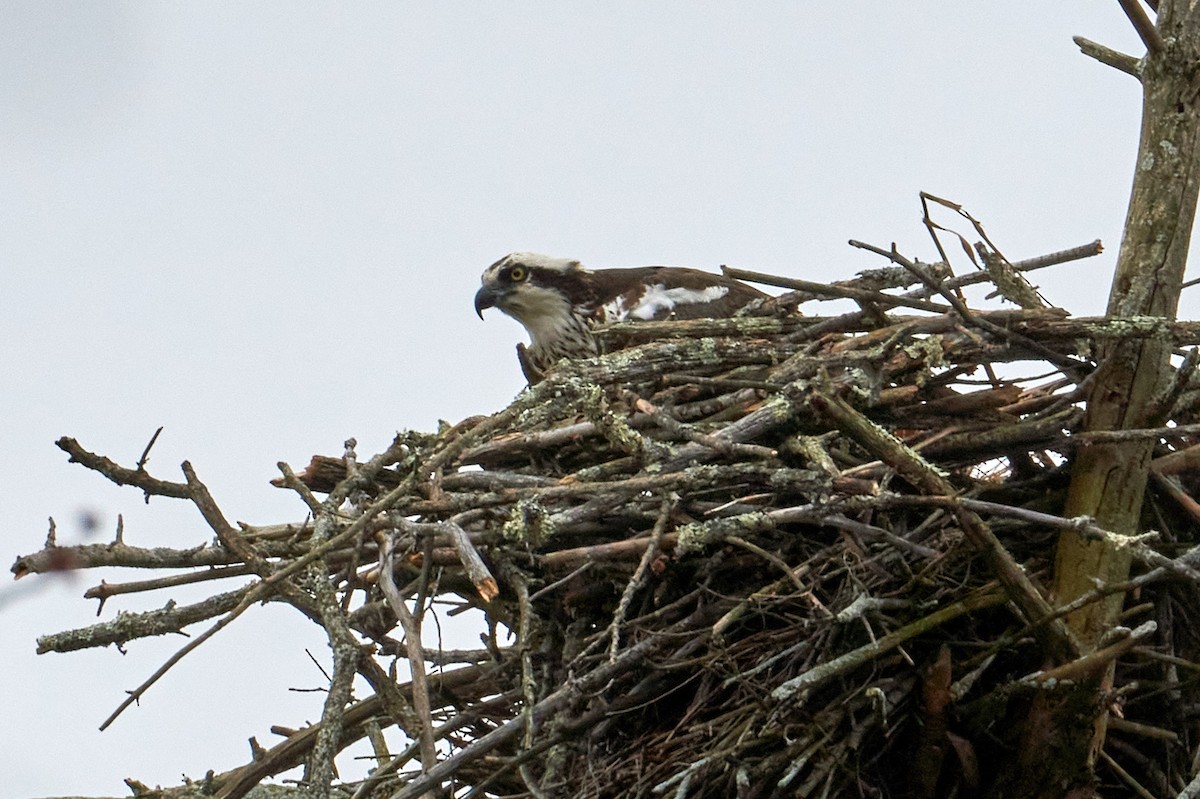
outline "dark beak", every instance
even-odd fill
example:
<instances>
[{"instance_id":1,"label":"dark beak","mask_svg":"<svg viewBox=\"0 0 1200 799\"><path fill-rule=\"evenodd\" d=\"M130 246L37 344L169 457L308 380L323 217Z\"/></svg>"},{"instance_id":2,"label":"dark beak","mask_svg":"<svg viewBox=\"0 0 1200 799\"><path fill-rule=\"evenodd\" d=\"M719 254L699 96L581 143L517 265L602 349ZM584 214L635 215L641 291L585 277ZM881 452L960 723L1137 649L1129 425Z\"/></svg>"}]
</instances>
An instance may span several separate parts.
<instances>
[{"instance_id":1,"label":"dark beak","mask_svg":"<svg viewBox=\"0 0 1200 799\"><path fill-rule=\"evenodd\" d=\"M495 307L497 298L497 292L491 287L485 285L479 289L474 298L474 306L478 316L482 319L484 309Z\"/></svg>"}]
</instances>

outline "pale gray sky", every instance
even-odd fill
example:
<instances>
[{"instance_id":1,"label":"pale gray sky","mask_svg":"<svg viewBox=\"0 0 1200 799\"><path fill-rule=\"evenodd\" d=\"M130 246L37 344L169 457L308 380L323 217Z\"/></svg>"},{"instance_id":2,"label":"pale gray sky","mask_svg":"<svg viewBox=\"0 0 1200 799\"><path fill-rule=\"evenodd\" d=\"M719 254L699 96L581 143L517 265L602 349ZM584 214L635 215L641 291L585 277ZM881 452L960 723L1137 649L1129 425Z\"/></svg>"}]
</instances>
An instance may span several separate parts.
<instances>
[{"instance_id":1,"label":"pale gray sky","mask_svg":"<svg viewBox=\"0 0 1200 799\"><path fill-rule=\"evenodd\" d=\"M300 503L268 485L279 459L298 467L356 435L364 458L385 446L397 428L424 428L501 408L523 385L512 351L523 331L497 314L480 323L471 301L482 268L512 249L541 251L603 266L661 263L716 269L721 263L827 281L882 262L845 246L851 236L934 258L919 220L919 189L964 202L1010 258L1021 258L1102 238L1105 256L1035 276L1049 299L1082 315L1101 312L1119 240L1137 139L1140 98L1136 81L1077 54L1072 33L1142 54L1115 0L1040 2L664 3L73 3L0 1L0 469L8 560L41 547L51 514L65 543L81 539L80 511L100 513L107 538L120 512L130 544L191 546L211 537L190 508L117 488L67 462L52 442L62 434L131 465L156 427L166 425L149 467L170 480L189 458L231 518L259 523L300 519ZM124 794L123 776L166 785L244 762L251 734L270 746L269 724L299 725L320 715L321 694L286 692L324 684L303 650L328 660L320 630L279 608L259 609L189 657L105 734L95 727L183 641L165 640L69 655L34 656L34 636L92 622L96 606L78 598L99 574L53 584L29 580L3 588L0 750L6 753L5 795ZM110 603L104 614L162 604L157 596Z\"/></svg>"}]
</instances>

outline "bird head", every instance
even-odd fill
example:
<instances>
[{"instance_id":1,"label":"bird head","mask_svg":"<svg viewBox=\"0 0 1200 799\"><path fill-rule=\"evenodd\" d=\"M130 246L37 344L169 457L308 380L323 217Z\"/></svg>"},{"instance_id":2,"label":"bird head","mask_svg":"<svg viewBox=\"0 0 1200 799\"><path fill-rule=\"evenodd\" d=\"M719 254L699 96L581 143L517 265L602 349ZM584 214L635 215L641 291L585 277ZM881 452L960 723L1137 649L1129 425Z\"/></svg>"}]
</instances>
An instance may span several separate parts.
<instances>
[{"instance_id":1,"label":"bird head","mask_svg":"<svg viewBox=\"0 0 1200 799\"><path fill-rule=\"evenodd\" d=\"M480 288L475 296L475 309L482 319L484 309L495 307L524 325L532 343L522 358L523 369L532 384L536 379L525 365L527 360L539 374L554 366L561 359L587 358L601 353L601 343L592 333L593 324L637 320L709 318L730 316L752 301L766 299L767 295L735 280L689 268L657 266L587 270L577 261L530 253L511 253L485 269Z\"/></svg>"},{"instance_id":2,"label":"bird head","mask_svg":"<svg viewBox=\"0 0 1200 799\"><path fill-rule=\"evenodd\" d=\"M594 287L589 284L595 274L583 268L578 261L530 253L511 253L488 267L482 275L480 288L475 297L475 308L481 319L486 308L494 307L523 324L530 338L531 346L518 345L518 356L524 373L531 385L539 381L546 370L562 358L587 357L598 354L597 343L590 333L588 316L594 297Z\"/></svg>"},{"instance_id":3,"label":"bird head","mask_svg":"<svg viewBox=\"0 0 1200 799\"><path fill-rule=\"evenodd\" d=\"M580 281L587 272L578 261L530 253L512 253L497 261L486 269L481 278L481 287L475 295L475 310L482 319L484 309L494 307L522 323L536 341L540 331L560 325L562 318L570 315L573 297L577 294Z\"/></svg>"}]
</instances>

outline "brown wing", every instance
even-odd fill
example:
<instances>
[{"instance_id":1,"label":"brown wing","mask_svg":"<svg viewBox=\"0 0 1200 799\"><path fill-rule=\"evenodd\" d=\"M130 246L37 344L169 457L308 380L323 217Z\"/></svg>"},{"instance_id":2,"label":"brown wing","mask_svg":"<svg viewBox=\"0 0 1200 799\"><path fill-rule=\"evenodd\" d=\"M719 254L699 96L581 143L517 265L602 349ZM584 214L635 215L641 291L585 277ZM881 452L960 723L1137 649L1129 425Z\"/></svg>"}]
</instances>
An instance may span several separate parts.
<instances>
[{"instance_id":1,"label":"brown wing","mask_svg":"<svg viewBox=\"0 0 1200 799\"><path fill-rule=\"evenodd\" d=\"M588 308L592 316L602 320L622 319L709 318L731 316L754 299L766 299L768 295L733 279L691 268L652 266L598 270L591 273L584 287L585 295L573 299L578 305Z\"/></svg>"}]
</instances>

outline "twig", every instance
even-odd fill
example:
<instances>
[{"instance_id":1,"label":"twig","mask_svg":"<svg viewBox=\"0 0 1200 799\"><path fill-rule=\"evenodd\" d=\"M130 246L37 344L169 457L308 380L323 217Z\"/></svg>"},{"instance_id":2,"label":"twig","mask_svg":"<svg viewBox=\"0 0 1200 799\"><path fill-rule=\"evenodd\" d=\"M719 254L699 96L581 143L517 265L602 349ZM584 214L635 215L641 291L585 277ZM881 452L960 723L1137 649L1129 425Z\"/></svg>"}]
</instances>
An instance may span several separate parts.
<instances>
[{"instance_id":1,"label":"twig","mask_svg":"<svg viewBox=\"0 0 1200 799\"><path fill-rule=\"evenodd\" d=\"M1151 480L1176 501L1180 508L1198 522L1200 522L1200 503L1183 489L1173 477L1155 469L1152 461L1150 473Z\"/></svg>"},{"instance_id":2,"label":"twig","mask_svg":"<svg viewBox=\"0 0 1200 799\"><path fill-rule=\"evenodd\" d=\"M1200 770L1197 771L1191 780L1181 792L1177 795L1176 799L1197 799L1200 795Z\"/></svg>"},{"instance_id":3,"label":"twig","mask_svg":"<svg viewBox=\"0 0 1200 799\"><path fill-rule=\"evenodd\" d=\"M70 456L70 462L79 463L88 468L101 474L118 485L125 485L139 488L143 491L148 503L150 495L157 495L178 498L190 498L190 491L187 485L153 478L142 469L133 470L121 467L110 459L90 452L81 447L74 438L62 437L56 441L56 445Z\"/></svg>"},{"instance_id":4,"label":"twig","mask_svg":"<svg viewBox=\"0 0 1200 799\"><path fill-rule=\"evenodd\" d=\"M1179 736L1170 730L1113 716L1109 718L1107 723L1110 730L1152 739L1166 741L1174 744L1179 742Z\"/></svg>"},{"instance_id":5,"label":"twig","mask_svg":"<svg viewBox=\"0 0 1200 799\"><path fill-rule=\"evenodd\" d=\"M129 692L128 696L98 728L102 731L106 729L130 706L139 700L148 689L189 653L197 648L233 621L257 601L264 599L269 592L262 583L258 583L246 593L234 608L206 631L190 641L175 653L145 681L135 689Z\"/></svg>"},{"instance_id":6,"label":"twig","mask_svg":"<svg viewBox=\"0 0 1200 799\"><path fill-rule=\"evenodd\" d=\"M676 436L712 449L723 455L763 459L770 459L779 456L774 448L756 445L735 443L719 436L702 433L679 421L660 409L650 415L660 427Z\"/></svg>"},{"instance_id":7,"label":"twig","mask_svg":"<svg viewBox=\"0 0 1200 799\"><path fill-rule=\"evenodd\" d=\"M673 510L678 501L677 497L664 497L660 505L659 514L644 552L633 574L625 586L609 626L610 643L609 648L609 662L615 662L618 656L620 644L620 631L630 604L636 591L640 588L650 565L659 554L661 542Z\"/></svg>"},{"instance_id":8,"label":"twig","mask_svg":"<svg viewBox=\"0 0 1200 799\"><path fill-rule=\"evenodd\" d=\"M1101 241L1097 239L1089 243L1014 262L1012 266L1016 271L1021 272L1035 270L1072 261L1095 256L1103 252L1103 246Z\"/></svg>"},{"instance_id":9,"label":"twig","mask_svg":"<svg viewBox=\"0 0 1200 799\"><path fill-rule=\"evenodd\" d=\"M560 550L540 555L536 558L544 569L578 568L590 562L600 562L614 560L630 560L636 557L641 558L650 545L650 537L633 539ZM669 533L662 537L660 544L663 550L670 550L676 542L677 534Z\"/></svg>"},{"instance_id":10,"label":"twig","mask_svg":"<svg viewBox=\"0 0 1200 799\"><path fill-rule=\"evenodd\" d=\"M428 685L426 677L421 640L420 622L408 609L393 579L392 540L391 535L381 534L376 538L379 542L379 585L390 607L395 614L404 631L412 684L413 706L420 722L417 734L421 749L421 759L423 771L428 774L437 761Z\"/></svg>"},{"instance_id":11,"label":"twig","mask_svg":"<svg viewBox=\"0 0 1200 799\"><path fill-rule=\"evenodd\" d=\"M187 626L235 610L253 589L251 585L232 591L215 595L191 605L177 606L173 603L162 609L144 612L126 612L109 621L82 628L39 637L37 643L37 653L78 651L82 649L107 646L147 637L182 633Z\"/></svg>"},{"instance_id":12,"label":"twig","mask_svg":"<svg viewBox=\"0 0 1200 799\"><path fill-rule=\"evenodd\" d=\"M204 483L200 481L190 462L184 461L181 467L187 480L188 496L225 547L235 554L240 560L253 568L264 578L269 577L274 569L244 538L239 531L226 520Z\"/></svg>"},{"instance_id":13,"label":"twig","mask_svg":"<svg viewBox=\"0 0 1200 799\"><path fill-rule=\"evenodd\" d=\"M1102 63L1141 80L1141 61L1137 58L1105 46L1081 36L1074 36L1073 40L1082 53Z\"/></svg>"},{"instance_id":14,"label":"twig","mask_svg":"<svg viewBox=\"0 0 1200 799\"><path fill-rule=\"evenodd\" d=\"M136 467L136 471L145 472L145 466L148 461L150 451L156 442L159 436L165 427L159 426L147 444L137 462Z\"/></svg>"},{"instance_id":15,"label":"twig","mask_svg":"<svg viewBox=\"0 0 1200 799\"><path fill-rule=\"evenodd\" d=\"M534 602L576 579L595 565L594 561L588 560L576 569L563 577L556 580L546 585L535 592L530 596L530 601Z\"/></svg>"},{"instance_id":16,"label":"twig","mask_svg":"<svg viewBox=\"0 0 1200 799\"><path fill-rule=\"evenodd\" d=\"M438 740L443 740L451 734L469 724L477 722L485 711L490 709L500 711L510 702L520 695L520 691L508 691L501 695L481 701L468 710L458 713L436 728L435 735ZM394 773L407 762L417 755L421 744L414 742L383 765L373 770L354 792L350 799L365 799L370 796L383 779Z\"/></svg>"},{"instance_id":17,"label":"twig","mask_svg":"<svg viewBox=\"0 0 1200 799\"><path fill-rule=\"evenodd\" d=\"M1095 240L1087 244L1019 261L1012 264L1013 269L1019 272L1035 270L1071 261L1095 256L1103 252L1103 246L1101 240ZM946 278L942 285L949 289L956 289L990 280L991 276L986 271L974 271ZM853 239L848 242L850 246L868 251L890 259L890 250ZM911 292L906 296L910 298L924 296L930 291L926 288L917 290L915 295ZM922 282L914 276L907 281L908 285Z\"/></svg>"},{"instance_id":18,"label":"twig","mask_svg":"<svg viewBox=\"0 0 1200 799\"><path fill-rule=\"evenodd\" d=\"M767 561L784 573L786 579L790 580L799 593L805 593L806 589L786 563L776 555L749 541L737 536L726 536L725 541L742 548Z\"/></svg>"},{"instance_id":19,"label":"twig","mask_svg":"<svg viewBox=\"0 0 1200 799\"><path fill-rule=\"evenodd\" d=\"M18 557L11 569L16 577L32 574L60 571L66 562L76 569L95 568L110 566L150 569L173 569L230 566L241 562L233 553L223 548L211 547L202 545L191 549L178 549L163 547L146 548L124 544L111 543L68 546L52 545L29 555ZM273 547L272 555L281 555L287 547Z\"/></svg>"},{"instance_id":20,"label":"twig","mask_svg":"<svg viewBox=\"0 0 1200 799\"><path fill-rule=\"evenodd\" d=\"M932 630L964 614L1004 604L1008 599L1003 592L987 591L973 594L903 627L853 651L832 659L781 684L771 692L770 696L775 702L796 701L808 692L833 679L857 668L893 649L913 637Z\"/></svg>"},{"instance_id":21,"label":"twig","mask_svg":"<svg viewBox=\"0 0 1200 799\"><path fill-rule=\"evenodd\" d=\"M849 299L882 307L902 306L937 313L945 313L952 309L946 306L922 300L887 294L883 292L847 286L826 284L795 278L788 278L728 267L722 267L722 273L731 278L802 291L821 297Z\"/></svg>"},{"instance_id":22,"label":"twig","mask_svg":"<svg viewBox=\"0 0 1200 799\"><path fill-rule=\"evenodd\" d=\"M392 521L398 528L416 537L423 533L440 534L448 538L458 554L459 560L484 601L489 603L499 595L499 588L494 577L471 541L469 535L457 524L451 521L432 523L419 523L410 521L396 514Z\"/></svg>"},{"instance_id":23,"label":"twig","mask_svg":"<svg viewBox=\"0 0 1200 799\"><path fill-rule=\"evenodd\" d=\"M1071 440L1080 442L1081 445L1107 443L1116 443L1149 438L1158 439L1178 439L1200 434L1200 424L1186 424L1181 425L1142 429L1136 428L1106 431L1082 431L1072 435Z\"/></svg>"},{"instance_id":24,"label":"twig","mask_svg":"<svg viewBox=\"0 0 1200 799\"><path fill-rule=\"evenodd\" d=\"M84 598L100 600L96 615L99 615L107 599L113 596L150 591L202 582L252 574L254 570L244 564L221 567L217 567L199 571L148 580L122 583L110 583L102 579L100 584L88 589L84 593Z\"/></svg>"},{"instance_id":25,"label":"twig","mask_svg":"<svg viewBox=\"0 0 1200 799\"><path fill-rule=\"evenodd\" d=\"M286 740L262 753L249 763L225 773L213 776L214 799L232 799L245 796L263 779L293 768L303 762L314 746L321 730L321 725L317 723L290 734ZM358 726L380 713L381 703L379 696L372 696L353 705L347 709L343 717L346 726Z\"/></svg>"},{"instance_id":26,"label":"twig","mask_svg":"<svg viewBox=\"0 0 1200 799\"><path fill-rule=\"evenodd\" d=\"M314 516L323 512L324 509L321 502L315 497L309 487L300 480L286 462L281 461L276 464L283 475L282 483L284 487L291 489L299 495Z\"/></svg>"},{"instance_id":27,"label":"twig","mask_svg":"<svg viewBox=\"0 0 1200 799\"><path fill-rule=\"evenodd\" d=\"M954 292L925 273L919 265L902 255L894 245L887 255L892 261L911 271L932 291L939 294L949 302L963 321L1002 338L1008 338L1028 348L1056 366L1065 373L1071 373L1085 364L1067 358L1036 341L994 323L984 316L974 313Z\"/></svg>"},{"instance_id":28,"label":"twig","mask_svg":"<svg viewBox=\"0 0 1200 799\"><path fill-rule=\"evenodd\" d=\"M1138 0L1117 0L1145 45L1149 54L1153 56L1162 52L1164 45L1161 37L1157 29Z\"/></svg>"},{"instance_id":29,"label":"twig","mask_svg":"<svg viewBox=\"0 0 1200 799\"><path fill-rule=\"evenodd\" d=\"M1150 565L1170 571L1184 578L1200 584L1200 570L1195 569L1182 559L1170 559L1141 543L1139 537L1120 534L1099 527L1088 517L1069 519L1037 511L967 498L944 496L927 496L901 499L914 504L933 504L950 508L959 507L978 512L1017 518L1031 523L1061 530L1069 530L1094 539L1102 539L1117 547L1128 549L1141 561Z\"/></svg>"},{"instance_id":30,"label":"twig","mask_svg":"<svg viewBox=\"0 0 1200 799\"><path fill-rule=\"evenodd\" d=\"M1123 767L1117 763L1106 751L1102 750L1099 753L1100 758L1111 768L1121 781L1123 782L1142 799L1158 799L1155 795L1147 789Z\"/></svg>"},{"instance_id":31,"label":"twig","mask_svg":"<svg viewBox=\"0 0 1200 799\"><path fill-rule=\"evenodd\" d=\"M1072 661L1035 673L1022 680L1029 683L1047 684L1053 681L1070 680L1074 681L1097 680L1110 664L1156 631L1157 625L1152 620L1131 631L1126 630L1117 642L1090 652Z\"/></svg>"}]
</instances>

